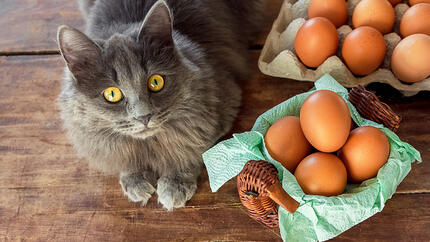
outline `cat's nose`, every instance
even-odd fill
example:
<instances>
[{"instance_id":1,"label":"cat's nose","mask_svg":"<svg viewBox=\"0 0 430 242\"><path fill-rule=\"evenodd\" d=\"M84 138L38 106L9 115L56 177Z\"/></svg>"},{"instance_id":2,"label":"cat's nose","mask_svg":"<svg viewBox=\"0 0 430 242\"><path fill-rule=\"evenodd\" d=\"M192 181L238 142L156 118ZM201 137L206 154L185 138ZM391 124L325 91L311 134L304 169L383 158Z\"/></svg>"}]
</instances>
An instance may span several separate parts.
<instances>
[{"instance_id":1,"label":"cat's nose","mask_svg":"<svg viewBox=\"0 0 430 242\"><path fill-rule=\"evenodd\" d=\"M134 118L144 124L146 126L147 126L149 122L153 115L151 114L146 114L148 115L144 115L136 117Z\"/></svg>"}]
</instances>

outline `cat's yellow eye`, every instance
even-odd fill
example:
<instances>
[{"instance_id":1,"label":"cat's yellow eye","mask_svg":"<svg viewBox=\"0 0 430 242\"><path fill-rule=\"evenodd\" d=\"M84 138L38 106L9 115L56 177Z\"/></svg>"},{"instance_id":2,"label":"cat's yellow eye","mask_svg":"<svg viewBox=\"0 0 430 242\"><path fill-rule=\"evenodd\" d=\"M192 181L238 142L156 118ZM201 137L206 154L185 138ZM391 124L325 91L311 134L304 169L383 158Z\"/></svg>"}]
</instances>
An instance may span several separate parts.
<instances>
[{"instance_id":1,"label":"cat's yellow eye","mask_svg":"<svg viewBox=\"0 0 430 242\"><path fill-rule=\"evenodd\" d=\"M110 87L106 89L103 94L104 94L105 99L109 102L114 103L116 103L122 100L122 93L120 89L116 87Z\"/></svg>"},{"instance_id":2,"label":"cat's yellow eye","mask_svg":"<svg viewBox=\"0 0 430 242\"><path fill-rule=\"evenodd\" d=\"M157 92L163 89L164 85L164 78L162 76L158 75L153 75L149 78L148 82L148 86L149 90L153 92Z\"/></svg>"}]
</instances>

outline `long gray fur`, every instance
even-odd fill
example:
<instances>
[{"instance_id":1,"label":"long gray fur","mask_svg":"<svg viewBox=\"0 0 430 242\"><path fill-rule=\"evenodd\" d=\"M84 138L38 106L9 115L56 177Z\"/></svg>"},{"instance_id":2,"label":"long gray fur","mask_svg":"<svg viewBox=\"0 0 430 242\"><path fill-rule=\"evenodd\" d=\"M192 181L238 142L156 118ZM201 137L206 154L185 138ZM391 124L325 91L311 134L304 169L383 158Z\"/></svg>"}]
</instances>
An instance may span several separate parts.
<instances>
[{"instance_id":1,"label":"long gray fur","mask_svg":"<svg viewBox=\"0 0 430 242\"><path fill-rule=\"evenodd\" d=\"M59 27L58 43L67 66L59 102L66 130L79 155L88 159L90 166L105 172L120 175L120 184L131 201L146 203L155 190L159 201L168 210L184 206L197 189L196 181L202 169L201 154L211 146L230 129L240 107L241 93L237 81L249 78L248 45L262 24L262 9L260 0L169 0L165 1L145 0L80 0L80 6L87 23L85 33L66 26ZM102 94L105 89L112 86L120 88L124 96L123 100L114 104L106 102ZM147 81L152 74L161 74L165 80L165 88L155 93L148 90ZM141 117L152 117L143 124Z\"/></svg>"}]
</instances>

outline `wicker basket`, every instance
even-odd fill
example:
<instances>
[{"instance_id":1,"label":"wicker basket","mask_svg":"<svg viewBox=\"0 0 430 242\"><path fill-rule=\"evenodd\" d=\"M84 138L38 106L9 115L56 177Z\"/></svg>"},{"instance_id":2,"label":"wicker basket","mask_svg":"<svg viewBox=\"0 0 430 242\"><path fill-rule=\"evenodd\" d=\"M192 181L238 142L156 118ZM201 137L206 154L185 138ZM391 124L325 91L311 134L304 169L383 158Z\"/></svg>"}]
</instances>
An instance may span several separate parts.
<instances>
[{"instance_id":1,"label":"wicker basket","mask_svg":"<svg viewBox=\"0 0 430 242\"><path fill-rule=\"evenodd\" d=\"M281 206L291 213L295 212L300 204L292 198L283 190L278 178L278 173L275 167L267 161L248 161L241 172L237 175L237 187L240 199L242 203L248 210L248 214L254 219L270 227L278 227L278 210L277 205ZM358 86L351 89L349 96L349 101L356 107L358 111L363 117L382 124L393 131L398 130L401 118L391 110L387 104L381 102L374 93L367 91L363 86Z\"/></svg>"}]
</instances>

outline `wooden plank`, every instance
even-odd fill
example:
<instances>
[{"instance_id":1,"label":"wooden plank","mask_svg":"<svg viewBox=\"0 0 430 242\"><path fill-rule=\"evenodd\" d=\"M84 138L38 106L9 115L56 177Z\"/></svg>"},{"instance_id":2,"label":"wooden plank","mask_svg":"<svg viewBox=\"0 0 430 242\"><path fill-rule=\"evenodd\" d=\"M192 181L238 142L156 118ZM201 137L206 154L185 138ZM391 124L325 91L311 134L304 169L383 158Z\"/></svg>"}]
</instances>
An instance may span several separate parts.
<instances>
[{"instance_id":1,"label":"wooden plank","mask_svg":"<svg viewBox=\"0 0 430 242\"><path fill-rule=\"evenodd\" d=\"M39 212L32 214L23 214L24 205L19 213L11 217L7 217L5 222L0 222L0 238L13 241L24 240L51 241L128 241L181 240L192 241L225 240L236 241L251 240L280 241L280 235L276 230L264 227L257 222L249 218L244 209L237 207L229 207L197 209L183 209L172 212L159 211L145 208L140 208L128 210L119 209L107 210L81 210L73 212L51 210L47 212Z\"/></svg>"},{"instance_id":2,"label":"wooden plank","mask_svg":"<svg viewBox=\"0 0 430 242\"><path fill-rule=\"evenodd\" d=\"M216 193L211 193L206 172L201 176L197 193L184 209L169 213L162 210L154 197L144 209L138 204L131 203L123 196L116 177L107 177L88 169L85 161L77 158L62 129L55 101L60 89L60 82L63 63L59 56L22 56L18 57L0 57L0 79L2 83L0 90L0 181L0 238L17 239L63 240L67 238L83 239L87 233L87 239L124 239L143 238L147 234L155 239L189 238L193 240L278 240L277 230L269 230L248 218L238 199L234 180L230 181ZM421 240L429 235L427 231L430 207L429 194L395 195L382 213L345 233L340 238L347 239L352 238L373 239L371 232L363 233L363 229L374 231L376 238L389 238L392 231L387 224L393 223L397 232ZM294 81L264 76L256 71L252 79L243 83L243 105L232 132L242 132L250 129L258 116L276 104L312 87L312 83ZM382 85L373 88L384 101L392 104L394 110L404 117L399 136L421 150L424 161L430 159L429 140L430 127L422 124L429 123L428 111L430 92L424 92L413 98L397 97L395 93ZM429 161L413 167L412 171L399 188L400 193L430 192L430 182L427 178L430 170ZM255 70L259 51L252 51Z\"/></svg>"},{"instance_id":3,"label":"wooden plank","mask_svg":"<svg viewBox=\"0 0 430 242\"><path fill-rule=\"evenodd\" d=\"M243 207L237 205L229 206L214 206L203 208L186 208L168 212L151 208L131 208L117 207L106 203L98 209L88 206L70 208L63 205L69 201L53 196L46 200L40 196L46 191L29 189L17 191L0 189L1 196L0 200L4 205L3 201L17 196L17 204L0 208L0 240L24 240L28 239L42 241L54 240L59 241L91 241L100 240L104 241L133 240L170 240L177 239L193 241L221 240L272 241L280 241L278 229L271 229L267 228L248 217ZM397 195L388 201L383 211L338 236L334 241L358 240L363 241L375 240L398 241L427 241L430 237L430 194L407 194ZM7 197L2 195L7 192ZM49 187L46 192L50 192Z\"/></svg>"},{"instance_id":4,"label":"wooden plank","mask_svg":"<svg viewBox=\"0 0 430 242\"><path fill-rule=\"evenodd\" d=\"M18 52L18 53L35 51L37 53L53 52L57 50L56 39L57 28L62 24L67 24L74 27L80 27L84 24L82 18L77 8L77 1L51 0L0 0L0 53L10 53Z\"/></svg>"},{"instance_id":5,"label":"wooden plank","mask_svg":"<svg viewBox=\"0 0 430 242\"><path fill-rule=\"evenodd\" d=\"M77 7L77 1L55 0L48 1L44 0L0 0L0 55L33 54L51 54L57 52L56 33L58 26L64 24L83 29L83 19ZM282 0L270 0L265 2L267 5L267 17L264 31L256 38L255 46L262 46L274 20L278 14Z\"/></svg>"},{"instance_id":6,"label":"wooden plank","mask_svg":"<svg viewBox=\"0 0 430 242\"><path fill-rule=\"evenodd\" d=\"M430 230L428 229L430 225L430 194L398 194L386 203L386 206L382 212L377 214L335 238L334 241L430 241Z\"/></svg>"}]
</instances>

